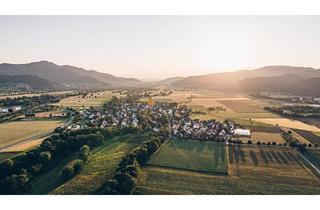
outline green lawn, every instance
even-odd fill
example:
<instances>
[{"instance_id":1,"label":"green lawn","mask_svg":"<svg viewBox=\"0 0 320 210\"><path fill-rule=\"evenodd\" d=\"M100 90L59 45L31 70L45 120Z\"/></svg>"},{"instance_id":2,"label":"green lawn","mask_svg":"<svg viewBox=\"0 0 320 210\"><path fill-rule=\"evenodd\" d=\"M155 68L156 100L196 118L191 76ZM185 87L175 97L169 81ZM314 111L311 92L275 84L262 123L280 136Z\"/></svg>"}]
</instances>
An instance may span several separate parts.
<instances>
[{"instance_id":1,"label":"green lawn","mask_svg":"<svg viewBox=\"0 0 320 210\"><path fill-rule=\"evenodd\" d=\"M191 170L203 172L216 173L227 173L227 169L226 152L225 145L221 143L206 142L202 142L190 140L180 139L171 139L168 143L164 143L161 147L159 151L153 155L147 164L157 166L174 168Z\"/></svg>"},{"instance_id":2,"label":"green lawn","mask_svg":"<svg viewBox=\"0 0 320 210\"><path fill-rule=\"evenodd\" d=\"M89 163L85 167L83 171L78 175L69 181L54 190L49 193L51 194L72 194L70 195L79 194L94 194L108 179L112 178L115 172L117 166L123 156L136 147L142 142L150 138L150 134L149 133L145 134L133 134L117 137L107 140L104 145L99 147L92 151Z\"/></svg>"}]
</instances>

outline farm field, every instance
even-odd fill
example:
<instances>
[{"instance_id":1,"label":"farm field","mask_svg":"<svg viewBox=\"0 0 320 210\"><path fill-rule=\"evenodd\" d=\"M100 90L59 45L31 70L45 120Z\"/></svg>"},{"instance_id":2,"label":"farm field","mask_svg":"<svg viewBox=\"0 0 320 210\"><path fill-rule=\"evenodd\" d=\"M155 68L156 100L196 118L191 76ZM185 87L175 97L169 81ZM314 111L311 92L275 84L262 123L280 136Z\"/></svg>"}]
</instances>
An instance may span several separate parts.
<instances>
[{"instance_id":1,"label":"farm field","mask_svg":"<svg viewBox=\"0 0 320 210\"><path fill-rule=\"evenodd\" d=\"M202 172L213 173L220 173L227 174L227 163L225 153L225 146L224 144L208 142L202 142L190 140L171 139L169 142L163 144L158 152L153 155L147 163L147 165L180 169Z\"/></svg>"},{"instance_id":2,"label":"farm field","mask_svg":"<svg viewBox=\"0 0 320 210\"><path fill-rule=\"evenodd\" d=\"M304 143L306 144L310 144L310 141L309 141L305 138L296 132L295 133L294 129L284 128L281 129L287 132L291 131L291 135L301 143L304 144ZM307 132L309 132L308 130Z\"/></svg>"},{"instance_id":3,"label":"farm field","mask_svg":"<svg viewBox=\"0 0 320 210\"><path fill-rule=\"evenodd\" d=\"M313 144L318 144L319 146L320 142L320 136L317 135L312 132L304 130L296 129L294 129L294 132L298 134L304 138L308 140L306 141L308 141Z\"/></svg>"},{"instance_id":4,"label":"farm field","mask_svg":"<svg viewBox=\"0 0 320 210\"><path fill-rule=\"evenodd\" d=\"M53 104L56 105L66 107L74 107L78 108L84 106L84 107L97 106L101 105L102 103L107 101L111 99L112 95L112 92L110 91L105 91L101 92L93 93L88 93L88 95L83 98L80 94L80 96L73 96L66 98L62 99L59 103Z\"/></svg>"},{"instance_id":5,"label":"farm field","mask_svg":"<svg viewBox=\"0 0 320 210\"><path fill-rule=\"evenodd\" d=\"M0 132L1 136L0 143L0 148L3 148L23 141L30 140L35 140L43 137L47 135L53 131L54 129L62 124L62 121L47 120L45 121L35 120L37 121L17 121L5 123L0 124Z\"/></svg>"},{"instance_id":6,"label":"farm field","mask_svg":"<svg viewBox=\"0 0 320 210\"><path fill-rule=\"evenodd\" d=\"M320 132L320 128L314 127L316 126L306 124L302 122L290 119L284 118L252 118L252 120L256 121L273 125L277 125L281 127L285 127L288 128L305 130L315 132Z\"/></svg>"},{"instance_id":7,"label":"farm field","mask_svg":"<svg viewBox=\"0 0 320 210\"><path fill-rule=\"evenodd\" d=\"M17 143L1 149L0 150L1 153L0 154L4 152L21 152L25 151L29 149L37 146L40 145L45 138L41 138L37 139L33 139L27 140L20 142Z\"/></svg>"},{"instance_id":8,"label":"farm field","mask_svg":"<svg viewBox=\"0 0 320 210\"><path fill-rule=\"evenodd\" d=\"M245 146L238 147L228 146L228 176L217 176L189 171L161 167L151 166L144 167L136 189L135 194L269 194L273 195L278 194L320 194L320 187L319 178L313 174L295 150L287 147Z\"/></svg>"},{"instance_id":9,"label":"farm field","mask_svg":"<svg viewBox=\"0 0 320 210\"><path fill-rule=\"evenodd\" d=\"M258 132L254 131L251 133L251 137L240 137L241 140L245 143L249 140L251 140L255 145L259 140L261 143L276 142L277 144L281 144L285 143L285 141L282 137L280 133L264 132Z\"/></svg>"},{"instance_id":10,"label":"farm field","mask_svg":"<svg viewBox=\"0 0 320 210\"><path fill-rule=\"evenodd\" d=\"M70 194L74 195L83 194L94 194L108 179L113 177L117 166L123 156L130 151L136 147L142 142L149 139L150 135L149 133L141 135L142 134L132 134L123 136L115 137L111 139L106 140L105 144L93 150L88 164L86 164L82 172L74 178L55 189L50 192L50 194Z\"/></svg>"},{"instance_id":11,"label":"farm field","mask_svg":"<svg viewBox=\"0 0 320 210\"><path fill-rule=\"evenodd\" d=\"M218 100L218 102L222 104L236 112L241 113L263 113L268 112L263 109L262 103L258 103L256 100L252 100L248 99L246 100Z\"/></svg>"}]
</instances>

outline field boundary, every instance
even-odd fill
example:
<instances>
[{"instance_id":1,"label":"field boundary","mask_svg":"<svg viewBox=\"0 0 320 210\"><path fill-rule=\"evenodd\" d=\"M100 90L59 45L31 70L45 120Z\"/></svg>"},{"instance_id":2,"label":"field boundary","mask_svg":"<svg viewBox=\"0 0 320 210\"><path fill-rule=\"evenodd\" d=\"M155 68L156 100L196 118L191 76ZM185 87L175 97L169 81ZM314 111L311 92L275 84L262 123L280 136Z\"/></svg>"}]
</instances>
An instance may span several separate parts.
<instances>
[{"instance_id":1,"label":"field boundary","mask_svg":"<svg viewBox=\"0 0 320 210\"><path fill-rule=\"evenodd\" d=\"M158 167L158 168L169 169L177 170L182 171L186 171L199 173L208 175L225 176L229 175L228 172L215 172L203 170L198 170L190 169L179 167L169 166L165 166L154 164L147 164L149 163L145 164L145 166Z\"/></svg>"}]
</instances>

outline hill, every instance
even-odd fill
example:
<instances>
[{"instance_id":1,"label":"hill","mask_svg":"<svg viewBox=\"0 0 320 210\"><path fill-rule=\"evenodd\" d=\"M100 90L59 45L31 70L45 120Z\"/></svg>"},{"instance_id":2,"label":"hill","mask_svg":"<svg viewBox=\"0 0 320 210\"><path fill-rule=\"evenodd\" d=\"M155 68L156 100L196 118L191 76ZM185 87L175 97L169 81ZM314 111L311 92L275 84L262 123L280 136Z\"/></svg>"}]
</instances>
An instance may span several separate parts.
<instances>
[{"instance_id":1,"label":"hill","mask_svg":"<svg viewBox=\"0 0 320 210\"><path fill-rule=\"evenodd\" d=\"M43 79L36 76L26 75L17 75L13 76L7 75L0 75L0 88L3 89L12 89L33 90L57 90L63 88L58 83Z\"/></svg>"},{"instance_id":2,"label":"hill","mask_svg":"<svg viewBox=\"0 0 320 210\"><path fill-rule=\"evenodd\" d=\"M136 85L140 83L140 81L132 78L127 78L117 77L110 74L101 73L93 70L85 70L85 69L67 65L57 65L51 62L45 61L42 61L25 64L8 64L6 63L0 64L0 75L22 75L20 74L37 76L41 78L45 79L59 83L70 86L75 86L80 87L84 86L95 87L107 86L118 87L124 87Z\"/></svg>"},{"instance_id":3,"label":"hill","mask_svg":"<svg viewBox=\"0 0 320 210\"><path fill-rule=\"evenodd\" d=\"M192 88L202 88L215 90L219 90L232 89L246 91L272 90L279 91L292 91L307 92L299 89L303 87L304 82L303 81L314 78L320 78L320 70L315 69L311 68L300 67L282 66L267 66L265 67L253 70L243 70L235 72L216 73L214 74L187 77L172 83L172 85L179 87ZM314 89L317 82L313 82L310 84L310 89ZM300 88L294 88L295 83L301 83Z\"/></svg>"}]
</instances>

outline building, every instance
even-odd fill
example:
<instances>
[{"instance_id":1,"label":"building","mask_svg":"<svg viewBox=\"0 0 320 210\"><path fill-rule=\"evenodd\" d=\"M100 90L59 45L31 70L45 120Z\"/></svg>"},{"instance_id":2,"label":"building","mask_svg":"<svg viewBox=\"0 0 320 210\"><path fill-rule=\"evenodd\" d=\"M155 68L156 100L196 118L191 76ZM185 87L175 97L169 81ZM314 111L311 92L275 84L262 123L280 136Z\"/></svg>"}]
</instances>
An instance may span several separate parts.
<instances>
[{"instance_id":1,"label":"building","mask_svg":"<svg viewBox=\"0 0 320 210\"><path fill-rule=\"evenodd\" d=\"M249 129L242 129L238 128L234 130L234 135L245 137L250 137L251 135L251 133Z\"/></svg>"}]
</instances>

